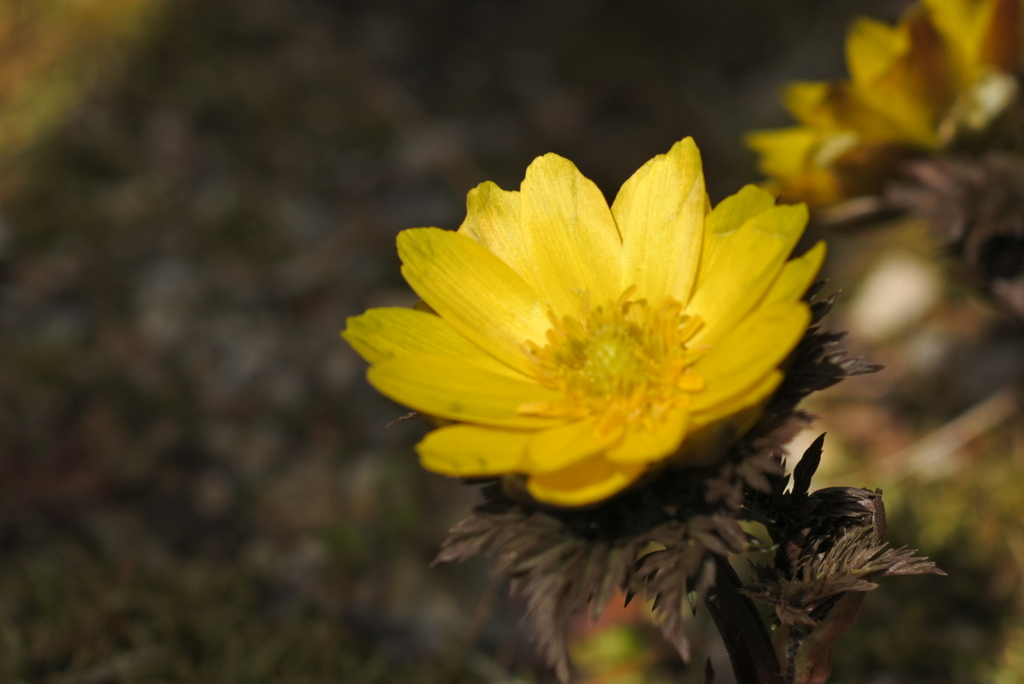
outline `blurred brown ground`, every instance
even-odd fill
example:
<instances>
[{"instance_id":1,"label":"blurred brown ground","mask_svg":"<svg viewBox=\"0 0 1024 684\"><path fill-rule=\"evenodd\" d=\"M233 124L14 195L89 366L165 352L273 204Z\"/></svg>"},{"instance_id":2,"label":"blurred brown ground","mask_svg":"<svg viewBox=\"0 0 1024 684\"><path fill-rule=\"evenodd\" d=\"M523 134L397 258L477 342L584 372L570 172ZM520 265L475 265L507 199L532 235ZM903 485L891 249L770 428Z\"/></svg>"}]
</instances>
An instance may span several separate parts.
<instances>
[{"instance_id":1,"label":"blurred brown ground","mask_svg":"<svg viewBox=\"0 0 1024 684\"><path fill-rule=\"evenodd\" d=\"M411 447L425 429L414 420L385 427L405 411L377 395L363 381L363 364L337 336L346 318L370 306L412 304L392 247L397 231L414 226L458 227L467 190L485 179L515 188L531 158L552 150L573 160L610 195L643 162L688 134L700 145L714 202L755 179L752 156L739 143L744 130L785 123L776 95L784 81L841 75L843 27L856 12L892 19L906 3L877 1L755 0L627 3L548 0L517 3L306 0L177 0L150 4L142 29L92 40L68 33L79 49L9 42L3 53L28 64L20 82L48 87L54 69L68 68L78 86L23 134L24 147L0 155L0 681L32 683L165 682L546 682L503 584L488 579L486 562L427 569L445 532L476 499L473 490L419 470ZM951 578L896 581L871 597L862 624L842 640L835 682L967 682L1011 640L1018 578L1001 517L990 524L987 557L963 554L969 502L946 528L919 540L933 514L905 505L896 509L895 539L937 556ZM995 379L966 396L939 391L899 364L911 352L900 341L881 352L898 370L819 404L856 471L989 396ZM857 255L881 248L876 237L840 237L832 249L833 283L848 287L868 269ZM964 354L1004 339L1012 361L1018 337L993 335L985 313L956 324L957 307L935 319L961 334ZM640 620L640 647L651 681L698 681L703 668L677 669ZM697 646L722 658L698 621ZM963 502L986 498L986 484L975 484ZM4 0L2 19L26 5ZM36 49L52 51L52 61L26 56ZM910 373L909 391L892 386Z\"/></svg>"}]
</instances>

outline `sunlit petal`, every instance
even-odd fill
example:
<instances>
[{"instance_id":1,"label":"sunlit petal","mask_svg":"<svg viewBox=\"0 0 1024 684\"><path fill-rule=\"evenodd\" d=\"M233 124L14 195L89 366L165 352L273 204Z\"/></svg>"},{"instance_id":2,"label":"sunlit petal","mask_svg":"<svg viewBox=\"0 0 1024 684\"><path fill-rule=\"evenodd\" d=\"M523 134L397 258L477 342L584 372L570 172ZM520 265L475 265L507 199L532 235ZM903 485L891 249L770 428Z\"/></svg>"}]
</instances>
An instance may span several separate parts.
<instances>
[{"instance_id":1,"label":"sunlit petal","mask_svg":"<svg viewBox=\"0 0 1024 684\"><path fill-rule=\"evenodd\" d=\"M525 232L521 217L520 192L503 190L489 180L471 190L467 197L467 215L458 232L467 235L483 245L508 265L539 293L540 289L536 276L530 246L530 235Z\"/></svg>"},{"instance_id":2,"label":"sunlit petal","mask_svg":"<svg viewBox=\"0 0 1024 684\"><path fill-rule=\"evenodd\" d=\"M475 425L458 424L442 427L431 432L416 446L423 467L441 474L466 477L478 477L498 475L518 471L523 466L527 443L533 433L528 431L489 428Z\"/></svg>"},{"instance_id":3,"label":"sunlit petal","mask_svg":"<svg viewBox=\"0 0 1024 684\"><path fill-rule=\"evenodd\" d=\"M521 415L517 408L524 403L551 401L561 398L558 394L536 384L496 373L466 361L448 357L413 355L404 355L380 361L368 370L368 380L378 391L397 402L424 413L452 420L516 428L535 428L551 427L562 423L556 419Z\"/></svg>"},{"instance_id":4,"label":"sunlit petal","mask_svg":"<svg viewBox=\"0 0 1024 684\"><path fill-rule=\"evenodd\" d=\"M826 254L826 243L818 242L803 255L786 263L778 277L772 285L760 306L765 307L778 303L797 301L803 297L817 277Z\"/></svg>"},{"instance_id":5,"label":"sunlit petal","mask_svg":"<svg viewBox=\"0 0 1024 684\"><path fill-rule=\"evenodd\" d=\"M622 187L612 206L612 211L623 238L623 258L622 289L635 285L637 296L652 301L660 301L669 296L681 302L688 299L697 273L703 232L706 198L700 155L692 139L688 138L674 145L667 154L656 157L643 166Z\"/></svg>"},{"instance_id":6,"label":"sunlit petal","mask_svg":"<svg viewBox=\"0 0 1024 684\"><path fill-rule=\"evenodd\" d=\"M549 302L557 314L564 315L578 311L585 298L595 302L604 302L619 295L622 247L621 239L604 196L594 183L582 175L573 163L555 154L548 154L536 159L528 168L521 189L521 216L530 256L542 296Z\"/></svg>"},{"instance_id":7,"label":"sunlit petal","mask_svg":"<svg viewBox=\"0 0 1024 684\"><path fill-rule=\"evenodd\" d=\"M659 461L679 450L689 426L690 418L690 407L683 404L670 410L667 415L648 427L641 424L633 424L619 443L607 451L608 460L618 464L643 464Z\"/></svg>"},{"instance_id":8,"label":"sunlit petal","mask_svg":"<svg viewBox=\"0 0 1024 684\"><path fill-rule=\"evenodd\" d=\"M430 228L405 230L398 236L398 251L403 262L402 273L413 290L460 333L478 346L513 368L529 370L523 347L525 340L542 341L549 326L546 307L537 294L511 267L470 237L454 232Z\"/></svg>"},{"instance_id":9,"label":"sunlit petal","mask_svg":"<svg viewBox=\"0 0 1024 684\"><path fill-rule=\"evenodd\" d=\"M355 351L371 364L397 356L410 354L449 357L467 361L493 372L512 375L525 380L523 375L497 360L456 330L452 325L437 315L415 310L395 307L371 309L360 315L348 318L346 330L341 334Z\"/></svg>"},{"instance_id":10,"label":"sunlit petal","mask_svg":"<svg viewBox=\"0 0 1024 684\"><path fill-rule=\"evenodd\" d=\"M587 460L579 462L561 471L531 476L527 483L527 488L531 495L539 500L562 506L581 506L599 502L622 491L641 477L645 470L644 464L614 464L599 456L595 456Z\"/></svg>"},{"instance_id":11,"label":"sunlit petal","mask_svg":"<svg viewBox=\"0 0 1024 684\"><path fill-rule=\"evenodd\" d=\"M751 411L764 403L778 388L784 378L783 371L775 370L756 383L748 387L741 393L736 394L712 407L692 413L690 428L694 431L713 428L718 442L717 449L719 453L750 429L760 414L759 410ZM702 444L698 439L694 445L696 452L692 460L699 461L704 457L699 451L708 446L706 442Z\"/></svg>"},{"instance_id":12,"label":"sunlit petal","mask_svg":"<svg viewBox=\"0 0 1024 684\"><path fill-rule=\"evenodd\" d=\"M698 285L687 308L707 323L692 341L696 347L714 347L762 298L774 282L787 258L801 235L807 220L807 208L802 205L771 206L762 212L765 191L751 191L736 196L738 206L731 210L716 214L721 205L708 217L708 226Z\"/></svg>"},{"instance_id":13,"label":"sunlit petal","mask_svg":"<svg viewBox=\"0 0 1024 684\"><path fill-rule=\"evenodd\" d=\"M772 373L795 346L805 331L810 319L810 311L804 303L790 302L761 309L738 325L695 365L697 372L707 378L714 378L703 391L692 396L692 411L697 412L709 410L733 397L740 395Z\"/></svg>"},{"instance_id":14,"label":"sunlit petal","mask_svg":"<svg viewBox=\"0 0 1024 684\"><path fill-rule=\"evenodd\" d=\"M567 425L537 432L531 438L528 443L529 473L545 473L561 470L601 451L610 444L618 441L621 437L621 431L601 434L596 431L592 422L587 420L578 420Z\"/></svg>"}]
</instances>

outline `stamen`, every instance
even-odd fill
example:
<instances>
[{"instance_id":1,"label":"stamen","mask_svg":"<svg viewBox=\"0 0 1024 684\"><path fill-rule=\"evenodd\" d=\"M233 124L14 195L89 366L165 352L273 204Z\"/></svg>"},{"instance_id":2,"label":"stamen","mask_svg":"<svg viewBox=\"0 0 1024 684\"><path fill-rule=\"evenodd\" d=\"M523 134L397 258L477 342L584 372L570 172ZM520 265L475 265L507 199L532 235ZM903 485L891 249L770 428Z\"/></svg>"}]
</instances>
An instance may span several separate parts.
<instances>
[{"instance_id":1,"label":"stamen","mask_svg":"<svg viewBox=\"0 0 1024 684\"><path fill-rule=\"evenodd\" d=\"M616 299L603 306L592 306L589 292L584 293L579 315L559 318L549 311L551 327L545 335L546 345L527 342L524 350L534 366L538 382L564 394L564 402L528 402L517 408L521 414L570 419L591 418L598 432L619 430L631 423L653 430L670 409L689 403L689 394L704 390L705 382L691 367L702 353L686 346L703 324L699 318L685 314L679 301L668 298L655 309L644 299L631 299L637 288L631 285Z\"/></svg>"}]
</instances>

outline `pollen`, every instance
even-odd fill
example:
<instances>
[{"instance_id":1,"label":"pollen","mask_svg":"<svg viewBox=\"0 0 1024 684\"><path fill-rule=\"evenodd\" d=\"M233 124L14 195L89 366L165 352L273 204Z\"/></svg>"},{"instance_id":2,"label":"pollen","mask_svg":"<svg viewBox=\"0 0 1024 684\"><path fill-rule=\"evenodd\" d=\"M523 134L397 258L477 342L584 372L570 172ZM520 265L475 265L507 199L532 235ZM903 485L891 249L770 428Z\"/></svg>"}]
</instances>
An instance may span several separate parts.
<instances>
[{"instance_id":1,"label":"pollen","mask_svg":"<svg viewBox=\"0 0 1024 684\"><path fill-rule=\"evenodd\" d=\"M541 384L562 394L565 401L523 404L519 413L573 419L590 417L598 432L614 431L636 421L652 430L663 415L704 388L704 380L691 368L700 354L686 345L701 326L700 318L684 313L682 304L670 298L655 307L644 299L631 298L636 288L628 288L617 300L592 308L586 296L579 315L559 318L549 313L551 325L544 346L527 341L525 348Z\"/></svg>"}]
</instances>

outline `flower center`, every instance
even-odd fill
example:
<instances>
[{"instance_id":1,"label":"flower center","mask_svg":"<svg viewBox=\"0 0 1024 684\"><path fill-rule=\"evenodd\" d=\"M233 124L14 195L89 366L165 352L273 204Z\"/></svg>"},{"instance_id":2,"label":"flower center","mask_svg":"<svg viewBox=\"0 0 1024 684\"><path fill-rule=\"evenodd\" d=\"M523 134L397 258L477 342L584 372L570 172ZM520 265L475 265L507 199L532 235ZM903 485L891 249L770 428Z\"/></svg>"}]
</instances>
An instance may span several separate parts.
<instances>
[{"instance_id":1,"label":"flower center","mask_svg":"<svg viewBox=\"0 0 1024 684\"><path fill-rule=\"evenodd\" d=\"M562 403L530 402L519 407L520 413L573 419L593 417L599 430L613 430L638 420L652 430L656 421L690 393L702 390L705 382L690 368L699 354L685 346L701 326L699 318L684 314L680 303L670 298L655 309L645 299L631 299L634 288L630 288L616 300L594 308L586 301L579 316L558 318L550 314L552 327L546 332L547 344L526 343L526 352L536 368L536 378L545 386L559 391L566 397Z\"/></svg>"}]
</instances>

